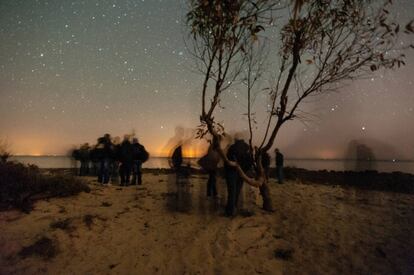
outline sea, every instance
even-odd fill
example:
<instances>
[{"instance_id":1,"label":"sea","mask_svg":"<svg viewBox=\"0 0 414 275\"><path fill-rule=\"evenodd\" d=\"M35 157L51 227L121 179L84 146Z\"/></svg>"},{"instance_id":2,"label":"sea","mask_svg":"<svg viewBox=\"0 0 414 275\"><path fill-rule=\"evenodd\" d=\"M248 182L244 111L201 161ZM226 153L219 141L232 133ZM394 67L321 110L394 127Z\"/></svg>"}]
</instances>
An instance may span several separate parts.
<instances>
[{"instance_id":1,"label":"sea","mask_svg":"<svg viewBox=\"0 0 414 275\"><path fill-rule=\"evenodd\" d=\"M400 172L414 174L414 161L385 160L367 161L328 159L285 159L285 167L303 168L309 170L320 170L337 171L352 170L356 171L367 170L376 170L380 172ZM33 164L41 168L74 168L79 167L79 163L70 157L68 156L14 156L9 159L26 164ZM143 168L170 168L169 158L163 157L151 157L148 161L143 164ZM184 164L188 164L193 167L198 168L197 158L184 158ZM275 165L273 160L273 166Z\"/></svg>"}]
</instances>

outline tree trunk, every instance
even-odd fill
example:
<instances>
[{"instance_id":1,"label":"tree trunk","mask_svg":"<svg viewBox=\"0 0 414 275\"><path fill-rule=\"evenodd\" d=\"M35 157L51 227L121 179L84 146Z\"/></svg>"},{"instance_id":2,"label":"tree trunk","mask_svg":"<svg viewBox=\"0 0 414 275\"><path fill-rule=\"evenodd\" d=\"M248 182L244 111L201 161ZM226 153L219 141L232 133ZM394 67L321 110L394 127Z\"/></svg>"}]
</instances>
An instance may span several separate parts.
<instances>
[{"instance_id":1,"label":"tree trunk","mask_svg":"<svg viewBox=\"0 0 414 275\"><path fill-rule=\"evenodd\" d=\"M260 193L262 197L263 201L263 209L266 211L273 212L272 199L271 201L270 191L267 180L265 180L259 189L260 189Z\"/></svg>"}]
</instances>

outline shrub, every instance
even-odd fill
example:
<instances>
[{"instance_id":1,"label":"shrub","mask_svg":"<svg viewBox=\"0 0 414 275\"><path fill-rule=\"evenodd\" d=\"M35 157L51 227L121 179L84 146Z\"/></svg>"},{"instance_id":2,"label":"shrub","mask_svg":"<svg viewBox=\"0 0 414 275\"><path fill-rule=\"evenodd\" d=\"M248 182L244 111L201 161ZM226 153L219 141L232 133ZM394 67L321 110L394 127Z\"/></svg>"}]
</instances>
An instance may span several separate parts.
<instances>
[{"instance_id":1,"label":"shrub","mask_svg":"<svg viewBox=\"0 0 414 275\"><path fill-rule=\"evenodd\" d=\"M55 197L65 197L75 195L83 191L88 192L91 190L85 182L72 176L62 175L44 175L37 166L31 165L24 165L20 163L10 162L6 162L4 163L0 163L0 210L3 210L11 208L17 208L26 212L31 212L33 202L37 200Z\"/></svg>"}]
</instances>

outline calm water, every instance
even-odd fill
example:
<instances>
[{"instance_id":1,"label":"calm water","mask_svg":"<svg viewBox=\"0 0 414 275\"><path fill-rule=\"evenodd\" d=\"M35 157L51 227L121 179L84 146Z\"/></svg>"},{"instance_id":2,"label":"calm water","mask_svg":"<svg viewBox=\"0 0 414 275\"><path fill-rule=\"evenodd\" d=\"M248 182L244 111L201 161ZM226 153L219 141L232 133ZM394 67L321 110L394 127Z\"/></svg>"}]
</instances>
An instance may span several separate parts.
<instances>
[{"instance_id":1,"label":"calm water","mask_svg":"<svg viewBox=\"0 0 414 275\"><path fill-rule=\"evenodd\" d=\"M310 170L334 170L338 171L347 170L357 170L374 169L383 172L390 172L397 171L414 174L414 161L392 162L393 161L358 162L350 160L315 160L293 159L285 159L285 166L288 166L300 168L304 168ZM34 164L41 168L70 168L80 166L77 162L66 156L15 156L10 159L27 164ZM168 158L158 157L152 157L142 166L145 168L171 168L168 162ZM191 164L191 166L198 167L197 163L197 159L185 159L184 161ZM272 164L274 165L274 159Z\"/></svg>"}]
</instances>

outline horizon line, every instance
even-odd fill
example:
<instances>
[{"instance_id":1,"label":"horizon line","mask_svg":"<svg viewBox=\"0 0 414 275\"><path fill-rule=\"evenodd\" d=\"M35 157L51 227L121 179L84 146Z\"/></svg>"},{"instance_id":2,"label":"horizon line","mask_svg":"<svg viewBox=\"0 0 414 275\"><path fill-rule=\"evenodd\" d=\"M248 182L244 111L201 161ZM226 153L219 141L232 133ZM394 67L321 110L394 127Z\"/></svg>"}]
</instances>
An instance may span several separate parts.
<instances>
[{"instance_id":1,"label":"horizon line","mask_svg":"<svg viewBox=\"0 0 414 275\"><path fill-rule=\"evenodd\" d=\"M312 160L333 161L358 161L356 160L363 161L374 161L395 162L414 162L414 159L398 159L394 158L386 159L378 159L370 160L346 158L322 158L306 157L304 158L292 157L290 158L285 158L285 160ZM9 156L12 157L63 157L71 157L68 155L52 154L40 155L20 154ZM157 155L159 156L150 156L151 159L151 157L158 158L171 158L168 156L161 156ZM185 158L190 159L197 158L201 158L202 156L198 157L182 157Z\"/></svg>"}]
</instances>

